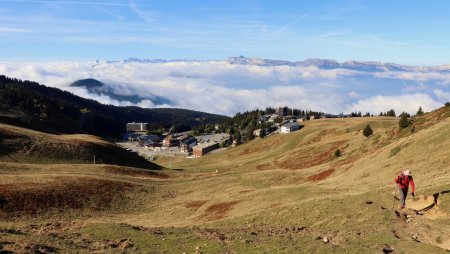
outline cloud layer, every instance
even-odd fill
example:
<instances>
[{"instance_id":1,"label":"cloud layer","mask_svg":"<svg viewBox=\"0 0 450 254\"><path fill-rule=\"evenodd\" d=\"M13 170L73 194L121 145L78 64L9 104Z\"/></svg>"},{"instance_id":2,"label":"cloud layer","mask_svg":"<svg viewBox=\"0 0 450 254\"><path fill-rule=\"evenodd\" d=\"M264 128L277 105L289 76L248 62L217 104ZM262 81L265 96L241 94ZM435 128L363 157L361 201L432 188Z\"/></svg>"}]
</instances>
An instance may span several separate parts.
<instances>
[{"instance_id":1,"label":"cloud layer","mask_svg":"<svg viewBox=\"0 0 450 254\"><path fill-rule=\"evenodd\" d=\"M94 78L111 87L117 94L136 95L143 97L155 95L169 99L174 105L155 105L149 100L143 100L136 105L143 107L178 107L220 114L232 115L238 112L252 109L286 105L290 107L318 110L330 113L348 113L354 111L370 112L375 114L392 108L397 112L415 113L420 105L426 111L437 108L450 98L450 72L446 69L431 71L416 70L410 71L382 71L374 72L342 68L323 69L315 66L267 66L232 64L226 61L177 61L160 63L90 62L8 62L0 63L0 73L12 77L36 81L46 85L63 89L83 97L97 100L103 103L118 105L133 105L129 102L113 100L107 96L89 94L85 89L70 87L71 83L79 79Z\"/></svg>"}]
</instances>

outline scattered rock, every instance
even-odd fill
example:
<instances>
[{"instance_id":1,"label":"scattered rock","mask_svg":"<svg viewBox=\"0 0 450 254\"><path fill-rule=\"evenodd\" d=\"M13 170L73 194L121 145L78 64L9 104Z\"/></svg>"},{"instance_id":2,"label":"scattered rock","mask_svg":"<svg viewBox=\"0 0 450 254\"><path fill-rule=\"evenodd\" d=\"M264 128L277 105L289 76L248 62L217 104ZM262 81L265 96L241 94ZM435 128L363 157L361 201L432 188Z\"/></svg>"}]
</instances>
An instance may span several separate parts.
<instances>
[{"instance_id":1,"label":"scattered rock","mask_svg":"<svg viewBox=\"0 0 450 254\"><path fill-rule=\"evenodd\" d=\"M324 243L329 243L329 238L325 236L326 237L322 237L324 238L322 239Z\"/></svg>"},{"instance_id":2,"label":"scattered rock","mask_svg":"<svg viewBox=\"0 0 450 254\"><path fill-rule=\"evenodd\" d=\"M386 245L385 245L382 250L384 252L382 253L388 254L394 252L394 248L390 247L392 246Z\"/></svg>"},{"instance_id":3,"label":"scattered rock","mask_svg":"<svg viewBox=\"0 0 450 254\"><path fill-rule=\"evenodd\" d=\"M22 252L27 253L35 253L42 254L53 253L57 253L57 249L51 246L35 244L27 244L23 249L24 251Z\"/></svg>"},{"instance_id":4,"label":"scattered rock","mask_svg":"<svg viewBox=\"0 0 450 254\"><path fill-rule=\"evenodd\" d=\"M411 236L412 239L417 242L420 242L419 238L418 235L419 237L418 233L412 233Z\"/></svg>"},{"instance_id":5,"label":"scattered rock","mask_svg":"<svg viewBox=\"0 0 450 254\"><path fill-rule=\"evenodd\" d=\"M124 250L130 248L134 246L134 244L132 244L130 239L121 239L119 242L118 248L122 250Z\"/></svg>"},{"instance_id":6,"label":"scattered rock","mask_svg":"<svg viewBox=\"0 0 450 254\"><path fill-rule=\"evenodd\" d=\"M398 239L400 239L400 237L397 233L396 230L392 230L392 232L395 238L396 237Z\"/></svg>"},{"instance_id":7,"label":"scattered rock","mask_svg":"<svg viewBox=\"0 0 450 254\"><path fill-rule=\"evenodd\" d=\"M130 227L134 230L141 231L143 231L147 229L142 226L134 226Z\"/></svg>"},{"instance_id":8,"label":"scattered rock","mask_svg":"<svg viewBox=\"0 0 450 254\"><path fill-rule=\"evenodd\" d=\"M11 234L22 235L25 233L21 231L22 230L10 229L0 229L0 234Z\"/></svg>"},{"instance_id":9,"label":"scattered rock","mask_svg":"<svg viewBox=\"0 0 450 254\"><path fill-rule=\"evenodd\" d=\"M156 229L154 232L154 234L162 235L165 233L160 230L161 229Z\"/></svg>"},{"instance_id":10,"label":"scattered rock","mask_svg":"<svg viewBox=\"0 0 450 254\"><path fill-rule=\"evenodd\" d=\"M121 239L117 241L113 241L105 239L101 242L102 247L105 249L110 248L124 250L130 248L134 246L129 239Z\"/></svg>"},{"instance_id":11,"label":"scattered rock","mask_svg":"<svg viewBox=\"0 0 450 254\"><path fill-rule=\"evenodd\" d=\"M406 217L406 221L405 219L406 223L409 223L413 221L413 220L412 216L408 215L404 216Z\"/></svg>"}]
</instances>

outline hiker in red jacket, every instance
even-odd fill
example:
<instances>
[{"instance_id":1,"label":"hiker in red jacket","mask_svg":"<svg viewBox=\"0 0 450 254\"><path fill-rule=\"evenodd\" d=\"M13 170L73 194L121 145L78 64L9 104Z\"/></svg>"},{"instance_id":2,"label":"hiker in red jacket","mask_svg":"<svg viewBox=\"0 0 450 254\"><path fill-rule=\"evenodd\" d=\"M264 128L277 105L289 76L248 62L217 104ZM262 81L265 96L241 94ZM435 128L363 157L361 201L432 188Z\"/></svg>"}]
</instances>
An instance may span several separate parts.
<instances>
[{"instance_id":1,"label":"hiker in red jacket","mask_svg":"<svg viewBox=\"0 0 450 254\"><path fill-rule=\"evenodd\" d=\"M408 188L410 184L412 189L411 195L414 197L415 193L414 194L415 190L414 182L411 171L409 170L404 170L395 180L395 184L396 182L399 188L400 196L401 209L405 208L405 203L408 191Z\"/></svg>"}]
</instances>

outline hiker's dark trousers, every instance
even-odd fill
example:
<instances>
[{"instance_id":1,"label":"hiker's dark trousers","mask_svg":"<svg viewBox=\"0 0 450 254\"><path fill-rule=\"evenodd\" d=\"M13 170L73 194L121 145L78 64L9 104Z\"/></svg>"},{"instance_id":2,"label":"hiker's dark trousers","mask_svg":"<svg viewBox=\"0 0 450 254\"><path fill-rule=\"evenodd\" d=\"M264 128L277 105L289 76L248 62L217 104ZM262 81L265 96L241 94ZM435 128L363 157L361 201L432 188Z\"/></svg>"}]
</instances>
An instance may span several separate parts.
<instances>
[{"instance_id":1,"label":"hiker's dark trousers","mask_svg":"<svg viewBox=\"0 0 450 254\"><path fill-rule=\"evenodd\" d=\"M408 191L408 188L404 189L399 187L400 203L402 208L405 207L405 203Z\"/></svg>"}]
</instances>

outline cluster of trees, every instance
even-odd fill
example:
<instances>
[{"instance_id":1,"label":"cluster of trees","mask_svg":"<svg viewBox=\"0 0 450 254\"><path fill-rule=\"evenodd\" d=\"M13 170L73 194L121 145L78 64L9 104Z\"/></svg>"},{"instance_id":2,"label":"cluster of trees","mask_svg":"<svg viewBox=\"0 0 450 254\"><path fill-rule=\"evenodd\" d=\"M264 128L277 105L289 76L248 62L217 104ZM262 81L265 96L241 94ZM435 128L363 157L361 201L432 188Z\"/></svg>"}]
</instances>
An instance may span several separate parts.
<instances>
[{"instance_id":1,"label":"cluster of trees","mask_svg":"<svg viewBox=\"0 0 450 254\"><path fill-rule=\"evenodd\" d=\"M357 112L353 112L349 115L352 117L361 117L365 116L363 117L367 117L374 116L368 112L367 112L363 115L361 111Z\"/></svg>"},{"instance_id":2,"label":"cluster of trees","mask_svg":"<svg viewBox=\"0 0 450 254\"><path fill-rule=\"evenodd\" d=\"M404 129L411 125L411 115L406 112L403 112L399 115L400 119L398 123L400 129ZM369 124L364 128L363 133L363 135L367 137L371 136L373 134L373 130L372 130L370 125ZM387 116L395 116L395 111L392 109L384 113L380 113L380 115ZM421 105L416 113L416 117L424 114L424 112ZM450 106L450 102L448 105L445 106ZM410 131L414 131L414 128Z\"/></svg>"},{"instance_id":3,"label":"cluster of trees","mask_svg":"<svg viewBox=\"0 0 450 254\"><path fill-rule=\"evenodd\" d=\"M379 116L383 116L396 117L396 114L394 109L391 109L386 112L380 112Z\"/></svg>"}]
</instances>

